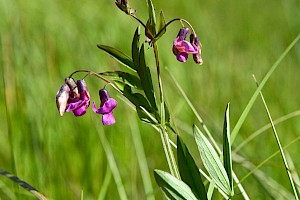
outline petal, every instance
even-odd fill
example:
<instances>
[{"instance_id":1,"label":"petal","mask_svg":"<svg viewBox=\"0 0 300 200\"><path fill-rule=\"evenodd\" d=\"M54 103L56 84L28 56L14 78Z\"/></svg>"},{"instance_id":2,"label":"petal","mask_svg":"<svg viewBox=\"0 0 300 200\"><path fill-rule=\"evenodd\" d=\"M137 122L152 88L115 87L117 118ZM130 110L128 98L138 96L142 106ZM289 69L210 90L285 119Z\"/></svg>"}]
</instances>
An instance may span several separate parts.
<instances>
[{"instance_id":1,"label":"petal","mask_svg":"<svg viewBox=\"0 0 300 200\"><path fill-rule=\"evenodd\" d=\"M176 59L181 62L186 62L188 57L188 54L184 52L180 52L182 53L178 53L176 56Z\"/></svg>"},{"instance_id":2,"label":"petal","mask_svg":"<svg viewBox=\"0 0 300 200\"><path fill-rule=\"evenodd\" d=\"M66 109L66 112L69 112L74 110L82 106L85 102L86 101L79 100L73 103L69 103Z\"/></svg>"},{"instance_id":3,"label":"petal","mask_svg":"<svg viewBox=\"0 0 300 200\"><path fill-rule=\"evenodd\" d=\"M115 119L112 112L105 114L102 116L102 121L103 125L111 125L115 123Z\"/></svg>"},{"instance_id":4,"label":"petal","mask_svg":"<svg viewBox=\"0 0 300 200\"><path fill-rule=\"evenodd\" d=\"M101 114L107 114L111 112L112 112L112 111L117 105L117 101L112 98L109 98L108 101L105 102L102 107L99 108L96 112L96 113Z\"/></svg>"},{"instance_id":5,"label":"petal","mask_svg":"<svg viewBox=\"0 0 300 200\"><path fill-rule=\"evenodd\" d=\"M92 109L95 113L99 114L101 113L98 113L98 110L94 101L92 104Z\"/></svg>"},{"instance_id":6,"label":"petal","mask_svg":"<svg viewBox=\"0 0 300 200\"><path fill-rule=\"evenodd\" d=\"M84 115L86 112L86 107L84 106L82 106L78 108L74 110L73 109L73 113L76 117Z\"/></svg>"},{"instance_id":7,"label":"petal","mask_svg":"<svg viewBox=\"0 0 300 200\"><path fill-rule=\"evenodd\" d=\"M190 43L184 40L180 42L176 45L176 48L179 49L177 50L181 52L192 53L198 53L199 50L198 49L195 45L193 45Z\"/></svg>"}]
</instances>

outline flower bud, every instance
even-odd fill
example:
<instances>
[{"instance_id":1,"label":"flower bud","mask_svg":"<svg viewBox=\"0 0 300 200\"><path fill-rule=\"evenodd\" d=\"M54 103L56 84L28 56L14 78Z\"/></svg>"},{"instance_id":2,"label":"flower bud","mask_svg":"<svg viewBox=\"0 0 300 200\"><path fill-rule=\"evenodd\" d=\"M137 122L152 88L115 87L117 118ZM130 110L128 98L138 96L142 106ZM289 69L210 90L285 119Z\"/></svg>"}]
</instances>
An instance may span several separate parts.
<instances>
[{"instance_id":1,"label":"flower bud","mask_svg":"<svg viewBox=\"0 0 300 200\"><path fill-rule=\"evenodd\" d=\"M67 105L67 104L69 97L70 89L68 85L66 84L64 84L57 93L56 96L56 104L59 112L62 117L65 112Z\"/></svg>"},{"instance_id":2,"label":"flower bud","mask_svg":"<svg viewBox=\"0 0 300 200\"><path fill-rule=\"evenodd\" d=\"M186 27L184 27L180 29L178 33L177 38L180 38L181 40L185 40L188 33L189 33L189 29Z\"/></svg>"},{"instance_id":3,"label":"flower bud","mask_svg":"<svg viewBox=\"0 0 300 200\"><path fill-rule=\"evenodd\" d=\"M129 7L129 3L128 0L116 0L115 3L119 9L126 13L126 14L131 15L135 12L135 10Z\"/></svg>"}]
</instances>

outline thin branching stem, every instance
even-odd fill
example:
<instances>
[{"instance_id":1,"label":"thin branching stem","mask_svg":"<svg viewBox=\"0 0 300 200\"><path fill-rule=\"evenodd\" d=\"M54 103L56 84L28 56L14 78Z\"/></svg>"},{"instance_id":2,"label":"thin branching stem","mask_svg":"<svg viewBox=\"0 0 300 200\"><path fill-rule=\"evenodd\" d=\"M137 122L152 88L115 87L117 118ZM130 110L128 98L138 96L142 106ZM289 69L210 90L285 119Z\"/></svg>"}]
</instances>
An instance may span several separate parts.
<instances>
[{"instance_id":1,"label":"thin branching stem","mask_svg":"<svg viewBox=\"0 0 300 200\"><path fill-rule=\"evenodd\" d=\"M89 70L77 70L75 71L68 76L70 79L74 74L82 72L88 73L82 78L84 78L90 75L96 76L98 78L104 81L108 84L109 84L117 91L122 94L124 93L113 83L113 82L108 79L107 79L100 74Z\"/></svg>"}]
</instances>

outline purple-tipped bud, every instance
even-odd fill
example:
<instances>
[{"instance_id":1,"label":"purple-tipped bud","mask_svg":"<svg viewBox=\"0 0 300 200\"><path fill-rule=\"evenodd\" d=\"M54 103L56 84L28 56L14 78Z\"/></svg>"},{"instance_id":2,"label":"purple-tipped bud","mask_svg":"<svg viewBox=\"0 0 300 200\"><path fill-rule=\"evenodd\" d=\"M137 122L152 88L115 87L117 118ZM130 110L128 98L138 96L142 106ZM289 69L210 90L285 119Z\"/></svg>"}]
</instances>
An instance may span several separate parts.
<instances>
[{"instance_id":1,"label":"purple-tipped bud","mask_svg":"<svg viewBox=\"0 0 300 200\"><path fill-rule=\"evenodd\" d=\"M186 27L184 27L180 29L178 33L177 38L180 38L181 40L185 40L187 36L188 32L189 34L189 29Z\"/></svg>"},{"instance_id":2,"label":"purple-tipped bud","mask_svg":"<svg viewBox=\"0 0 300 200\"><path fill-rule=\"evenodd\" d=\"M195 62L196 63L201 65L203 64L203 60L201 56L202 48L202 46L196 34L195 33L191 33L190 37L190 41L192 45L193 43L199 50L200 51L196 54L193 54L193 58Z\"/></svg>"},{"instance_id":3,"label":"purple-tipped bud","mask_svg":"<svg viewBox=\"0 0 300 200\"><path fill-rule=\"evenodd\" d=\"M68 85L66 84L64 84L57 93L56 96L56 104L59 112L62 117L65 112L67 105L67 104L69 97L70 89Z\"/></svg>"}]
</instances>

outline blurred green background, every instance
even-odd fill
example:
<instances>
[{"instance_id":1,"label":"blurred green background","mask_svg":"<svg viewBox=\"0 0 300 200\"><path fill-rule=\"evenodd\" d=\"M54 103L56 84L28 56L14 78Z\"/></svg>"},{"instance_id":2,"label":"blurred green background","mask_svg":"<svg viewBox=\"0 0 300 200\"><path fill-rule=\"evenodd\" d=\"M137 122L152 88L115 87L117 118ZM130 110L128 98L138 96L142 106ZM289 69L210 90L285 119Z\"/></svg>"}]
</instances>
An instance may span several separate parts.
<instances>
[{"instance_id":1,"label":"blurred green background","mask_svg":"<svg viewBox=\"0 0 300 200\"><path fill-rule=\"evenodd\" d=\"M130 55L131 40L138 23L117 9L113 0L91 0L83 1L53 0L49 1L41 0L0 0L0 78L0 168L11 172L30 183L50 199L100 199L121 199L114 178L110 176L110 168L107 160L108 154L103 147L109 145L126 192L128 199L145 199L150 196L145 192L137 155L141 150L134 141L139 134L143 143L147 162L141 162L148 165L155 197L160 200L164 197L153 179L153 169L168 170L159 135L155 130L139 121L137 116L131 108L118 98L118 94L109 87L110 93L120 102L114 112L117 123L112 126L101 126L101 115L95 115L90 108L85 116L76 119L70 112L60 117L55 104L55 94L69 74L78 69L87 69L98 72L125 68L105 53L96 48L96 44L106 44L119 49ZM174 75L217 140L221 145L224 109L227 103L231 102L231 126L234 126L256 88L252 74L260 81L271 66L290 43L300 33L300 0L276 0L212 1L196 0L182 1L178 0L170 1L153 0L157 13L163 9L167 21L177 17L185 18L193 25L203 45L204 66L195 65L190 57L187 63L178 63L172 52L172 43L181 25L177 23L168 27L167 32L158 42L162 68L162 75L166 97L173 120L200 167L201 163L196 145L191 135L192 124L200 124L176 88L168 73ZM296 44L269 80L263 90L269 108L274 119L300 109L300 44ZM238 152L248 160L257 165L278 149L272 133L269 129ZM252 109L235 142L234 147L269 121L259 98ZM276 156L261 168L264 173L270 176L291 192L281 156ZM35 199L32 195L5 178L0 176L0 199ZM287 144L299 135L300 127L300 119L296 117L276 126L283 145ZM263 183L252 177L244 181L245 188L252 199L272 199L263 188ZM105 84L92 76L86 79L92 100L99 104L98 90ZM137 14L144 23L147 19L146 1L131 1L130 5L137 10ZM299 143L295 143L287 149L293 159L297 171L300 171ZM241 179L247 172L239 163L232 166ZM151 48L146 51L151 69L156 72ZM242 196L237 194L233 199L238 199ZM107 176L108 188L104 185Z\"/></svg>"}]
</instances>

